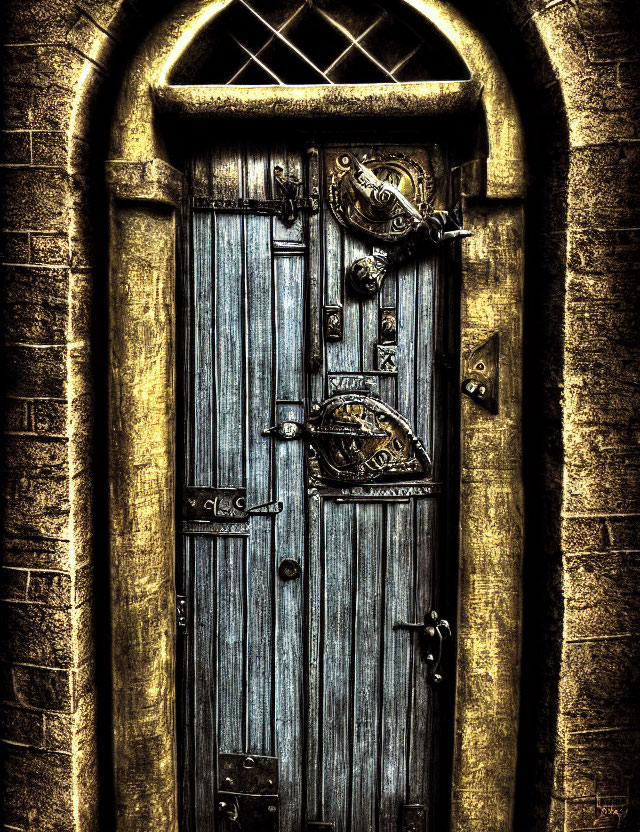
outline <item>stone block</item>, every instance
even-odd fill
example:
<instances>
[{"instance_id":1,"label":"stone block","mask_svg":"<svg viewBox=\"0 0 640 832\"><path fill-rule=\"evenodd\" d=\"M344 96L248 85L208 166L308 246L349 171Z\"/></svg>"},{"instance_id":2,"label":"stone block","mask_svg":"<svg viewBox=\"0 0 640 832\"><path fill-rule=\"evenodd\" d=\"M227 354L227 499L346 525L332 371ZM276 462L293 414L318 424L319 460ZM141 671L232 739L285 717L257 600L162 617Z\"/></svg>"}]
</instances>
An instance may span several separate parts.
<instances>
[{"instance_id":1,"label":"stone block","mask_svg":"<svg viewBox=\"0 0 640 832\"><path fill-rule=\"evenodd\" d=\"M632 794L637 793L637 789L640 785L640 771L637 765L637 751L640 741L640 732L623 728L608 729L569 735L565 766L565 793L568 798L588 798L594 796L594 781L597 776L600 794L625 795L630 787Z\"/></svg>"},{"instance_id":2,"label":"stone block","mask_svg":"<svg viewBox=\"0 0 640 832\"><path fill-rule=\"evenodd\" d=\"M69 668L74 661L72 635L72 618L69 610L51 609L39 604L10 602L2 601L0 605L0 630L4 635L0 648L0 660L17 663L27 663L52 668Z\"/></svg>"},{"instance_id":3,"label":"stone block","mask_svg":"<svg viewBox=\"0 0 640 832\"><path fill-rule=\"evenodd\" d=\"M617 728L640 729L640 714L637 705L640 700L640 639L636 636L629 637L572 643L565 646L566 658L562 673L561 707L566 727L573 732Z\"/></svg>"},{"instance_id":4,"label":"stone block","mask_svg":"<svg viewBox=\"0 0 640 832\"><path fill-rule=\"evenodd\" d=\"M620 273L620 280L624 281L627 274L630 280L635 280L635 271L640 260L640 230L636 228L603 229L593 228L585 229L569 228L568 233L568 266L575 274L575 281L588 274L604 275L613 282Z\"/></svg>"},{"instance_id":5,"label":"stone block","mask_svg":"<svg viewBox=\"0 0 640 832\"><path fill-rule=\"evenodd\" d=\"M14 743L32 746L38 748L43 747L43 714L39 711L27 710L11 705L0 705L0 739Z\"/></svg>"},{"instance_id":6,"label":"stone block","mask_svg":"<svg viewBox=\"0 0 640 832\"><path fill-rule=\"evenodd\" d=\"M606 517L605 522L606 532L610 548L614 550L629 550L640 552L640 515L630 516Z\"/></svg>"},{"instance_id":7,"label":"stone block","mask_svg":"<svg viewBox=\"0 0 640 832\"><path fill-rule=\"evenodd\" d=\"M2 745L1 771L4 776L4 821L6 825L35 832L70 832L74 829L72 791L72 759L70 754L37 750L21 746Z\"/></svg>"},{"instance_id":8,"label":"stone block","mask_svg":"<svg viewBox=\"0 0 640 832\"><path fill-rule=\"evenodd\" d=\"M92 598L94 592L93 588L94 584L94 572L93 563L89 562L77 569L75 576L75 589L74 604L77 608Z\"/></svg>"},{"instance_id":9,"label":"stone block","mask_svg":"<svg viewBox=\"0 0 640 832\"><path fill-rule=\"evenodd\" d=\"M566 412L569 416L569 422L584 425L590 424L625 430L632 429L638 422L638 410L636 402L639 382L637 364L632 357L611 351L606 354L593 352L577 347L573 349L567 349L564 387Z\"/></svg>"},{"instance_id":10,"label":"stone block","mask_svg":"<svg viewBox=\"0 0 640 832\"><path fill-rule=\"evenodd\" d=\"M10 131L2 130L0 133L0 164L8 164L29 165L31 162L31 132L27 130L20 130Z\"/></svg>"},{"instance_id":11,"label":"stone block","mask_svg":"<svg viewBox=\"0 0 640 832\"><path fill-rule=\"evenodd\" d=\"M10 345L4 349L6 395L17 397L58 398L64 398L66 390L66 346L36 346Z\"/></svg>"},{"instance_id":12,"label":"stone block","mask_svg":"<svg viewBox=\"0 0 640 832\"><path fill-rule=\"evenodd\" d=\"M10 681L10 695L7 699L23 706L37 708L54 712L71 713L73 704L72 691L73 678L71 670L23 665L17 665L11 666L6 664L2 666Z\"/></svg>"},{"instance_id":13,"label":"stone block","mask_svg":"<svg viewBox=\"0 0 640 832\"><path fill-rule=\"evenodd\" d=\"M0 568L0 599L4 600L23 601L27 600L27 590L29 579L29 571L24 569L18 569L4 566Z\"/></svg>"},{"instance_id":14,"label":"stone block","mask_svg":"<svg viewBox=\"0 0 640 832\"><path fill-rule=\"evenodd\" d=\"M621 278L613 285L611 280L579 280L579 285L575 286L576 281L571 280L568 286L565 322L566 332L566 343L569 348L587 350L606 354L613 351L632 357L635 353L640 359L640 344L637 333L640 329L640 283L625 288ZM588 299L578 300L571 297L579 292L583 297L590 295Z\"/></svg>"},{"instance_id":15,"label":"stone block","mask_svg":"<svg viewBox=\"0 0 640 832\"><path fill-rule=\"evenodd\" d=\"M575 5L580 25L585 32L589 34L606 31L611 31L616 24L620 25L624 28L627 24L640 23L637 19L637 14L633 9L633 4L626 0L579 0Z\"/></svg>"},{"instance_id":16,"label":"stone block","mask_svg":"<svg viewBox=\"0 0 640 832\"><path fill-rule=\"evenodd\" d=\"M67 430L67 406L65 402L53 400L26 399L10 399L5 402L5 432L42 434L64 436Z\"/></svg>"},{"instance_id":17,"label":"stone block","mask_svg":"<svg viewBox=\"0 0 640 832\"><path fill-rule=\"evenodd\" d=\"M91 332L91 312L93 272L85 269L75 269L71 272L70 293L70 331L69 336L72 341L83 341L90 344Z\"/></svg>"},{"instance_id":18,"label":"stone block","mask_svg":"<svg viewBox=\"0 0 640 832\"><path fill-rule=\"evenodd\" d=\"M57 569L64 570L70 568L69 549L68 540L42 537L24 537L6 534L3 541L4 556L6 565L28 568Z\"/></svg>"},{"instance_id":19,"label":"stone block","mask_svg":"<svg viewBox=\"0 0 640 832\"><path fill-rule=\"evenodd\" d=\"M5 528L7 535L12 537L69 538L69 481L66 474L55 475L31 476L17 471L5 477Z\"/></svg>"},{"instance_id":20,"label":"stone block","mask_svg":"<svg viewBox=\"0 0 640 832\"><path fill-rule=\"evenodd\" d=\"M30 240L31 248L31 262L35 264L50 265L68 265L70 261L69 238L67 233L32 232Z\"/></svg>"},{"instance_id":21,"label":"stone block","mask_svg":"<svg viewBox=\"0 0 640 832\"><path fill-rule=\"evenodd\" d=\"M607 547L607 539L604 518L598 517L580 518L569 517L562 520L562 547L565 554L583 552L598 552L605 551Z\"/></svg>"},{"instance_id":22,"label":"stone block","mask_svg":"<svg viewBox=\"0 0 640 832\"><path fill-rule=\"evenodd\" d=\"M573 513L640 513L640 492L637 488L637 484L640 480L640 449L637 445L602 448L588 448L576 441L576 449L567 452L565 467L565 511Z\"/></svg>"},{"instance_id":23,"label":"stone block","mask_svg":"<svg viewBox=\"0 0 640 832\"><path fill-rule=\"evenodd\" d=\"M609 62L632 59L636 54L634 42L637 30L630 28L625 30L621 29L614 31L593 31L588 38L588 49L590 60L594 62ZM618 19L613 21L614 25L618 25L622 22Z\"/></svg>"},{"instance_id":24,"label":"stone block","mask_svg":"<svg viewBox=\"0 0 640 832\"><path fill-rule=\"evenodd\" d=\"M81 73L85 59L63 44L27 44L23 43L5 49L4 64L4 109L5 127L14 129L67 130L74 113L74 102Z\"/></svg>"},{"instance_id":25,"label":"stone block","mask_svg":"<svg viewBox=\"0 0 640 832\"><path fill-rule=\"evenodd\" d=\"M567 638L602 637L619 634L640 633L640 606L637 602L637 592L640 585L640 553L620 552L588 553L567 557L565 561L565 633Z\"/></svg>"},{"instance_id":26,"label":"stone block","mask_svg":"<svg viewBox=\"0 0 640 832\"><path fill-rule=\"evenodd\" d=\"M625 62L621 62L618 66L618 83L621 88L637 89L640 84L640 61L629 61Z\"/></svg>"},{"instance_id":27,"label":"stone block","mask_svg":"<svg viewBox=\"0 0 640 832\"><path fill-rule=\"evenodd\" d=\"M68 228L70 221L70 210L72 198L72 186L68 174L61 169L5 168L0 170L0 188L2 192L12 194L11 200L3 200L0 216L0 225L9 230L33 229L46 231L63 232Z\"/></svg>"},{"instance_id":28,"label":"stone block","mask_svg":"<svg viewBox=\"0 0 640 832\"><path fill-rule=\"evenodd\" d=\"M30 574L28 593L28 600L32 602L41 603L50 608L58 607L67 609L72 606L71 587L71 576L65 573L33 570Z\"/></svg>"},{"instance_id":29,"label":"stone block","mask_svg":"<svg viewBox=\"0 0 640 832\"><path fill-rule=\"evenodd\" d=\"M37 437L9 436L6 440L6 450L5 469L9 474L22 473L28 476L60 475L66 472L68 464L68 444L65 438L47 439L41 439Z\"/></svg>"},{"instance_id":30,"label":"stone block","mask_svg":"<svg viewBox=\"0 0 640 832\"><path fill-rule=\"evenodd\" d=\"M110 38L86 15L80 15L67 34L67 42L77 50L106 71L109 69L110 59L114 46L114 41Z\"/></svg>"},{"instance_id":31,"label":"stone block","mask_svg":"<svg viewBox=\"0 0 640 832\"><path fill-rule=\"evenodd\" d=\"M64 39L66 31L78 14L76 7L65 0L46 0L46 2L20 3L7 3L2 5L0 13L0 24L2 28L4 41L8 44L53 41L60 41Z\"/></svg>"},{"instance_id":32,"label":"stone block","mask_svg":"<svg viewBox=\"0 0 640 832\"><path fill-rule=\"evenodd\" d=\"M73 717L63 714L44 713L43 716L43 748L51 751L72 752L72 737Z\"/></svg>"},{"instance_id":33,"label":"stone block","mask_svg":"<svg viewBox=\"0 0 640 832\"><path fill-rule=\"evenodd\" d=\"M68 285L69 277L67 269L48 269L43 267L23 266L7 266L4 271L5 281L5 336L8 341L59 344L65 343L67 335L68 317Z\"/></svg>"},{"instance_id":34,"label":"stone block","mask_svg":"<svg viewBox=\"0 0 640 832\"><path fill-rule=\"evenodd\" d=\"M33 132L32 145L32 157L34 165L43 165L64 167L68 165L70 148L69 147L68 134L64 131L58 131L39 130Z\"/></svg>"},{"instance_id":35,"label":"stone block","mask_svg":"<svg viewBox=\"0 0 640 832\"><path fill-rule=\"evenodd\" d=\"M569 225L587 226L594 225L607 229L619 226L640 226L640 203L634 198L640 188L640 146L620 144L591 147L579 147L572 150L569 203Z\"/></svg>"},{"instance_id":36,"label":"stone block","mask_svg":"<svg viewBox=\"0 0 640 832\"><path fill-rule=\"evenodd\" d=\"M7 231L3 230L0 234L0 262L5 263L25 263L29 262L29 232L21 232Z\"/></svg>"}]
</instances>

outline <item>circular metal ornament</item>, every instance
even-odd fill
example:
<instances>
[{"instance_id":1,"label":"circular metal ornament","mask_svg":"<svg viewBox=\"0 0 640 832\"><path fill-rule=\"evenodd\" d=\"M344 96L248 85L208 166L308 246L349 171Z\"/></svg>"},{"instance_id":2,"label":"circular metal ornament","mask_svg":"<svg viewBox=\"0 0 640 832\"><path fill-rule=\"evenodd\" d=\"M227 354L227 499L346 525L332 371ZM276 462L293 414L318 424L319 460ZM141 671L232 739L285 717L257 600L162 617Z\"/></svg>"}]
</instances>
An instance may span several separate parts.
<instances>
[{"instance_id":1,"label":"circular metal ornament","mask_svg":"<svg viewBox=\"0 0 640 832\"><path fill-rule=\"evenodd\" d=\"M279 563L278 572L280 578L285 581L288 581L296 579L300 577L302 573L301 567L299 563L293 559L289 558L285 558Z\"/></svg>"},{"instance_id":2,"label":"circular metal ornament","mask_svg":"<svg viewBox=\"0 0 640 832\"><path fill-rule=\"evenodd\" d=\"M355 483L364 483L388 477L407 477L411 478L428 475L430 468L430 461L422 443L413 433L407 420L391 406L380 400L366 395L351 393L332 396L322 402L312 413L307 424L314 455L318 460L322 477L331 480Z\"/></svg>"},{"instance_id":3,"label":"circular metal ornament","mask_svg":"<svg viewBox=\"0 0 640 832\"><path fill-rule=\"evenodd\" d=\"M415 160L402 154L382 153L370 158L357 159L352 153L345 151L337 156L329 178L329 203L336 220L344 226L387 242L396 242L404 238L421 218L425 218L433 209L435 187L432 176ZM385 189L387 184L401 195L403 202L390 190ZM413 209L408 211L408 202Z\"/></svg>"}]
</instances>

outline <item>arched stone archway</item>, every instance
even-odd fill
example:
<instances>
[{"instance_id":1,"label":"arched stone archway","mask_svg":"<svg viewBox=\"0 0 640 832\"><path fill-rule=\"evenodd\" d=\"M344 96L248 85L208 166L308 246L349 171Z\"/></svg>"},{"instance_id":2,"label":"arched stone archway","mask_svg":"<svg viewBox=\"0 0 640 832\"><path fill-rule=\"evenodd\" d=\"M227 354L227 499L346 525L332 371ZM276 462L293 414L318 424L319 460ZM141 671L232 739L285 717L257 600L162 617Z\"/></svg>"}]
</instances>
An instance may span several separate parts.
<instances>
[{"instance_id":1,"label":"arched stone archway","mask_svg":"<svg viewBox=\"0 0 640 832\"><path fill-rule=\"evenodd\" d=\"M112 449L111 454L115 766L119 821L125 830L146 823L175 824L176 773L174 699L174 480L175 411L174 398L174 217L171 208L179 199L180 178L163 156L162 134L153 115L156 107L167 115L177 109L189 114L228 110L234 113L271 111L270 95L286 111L312 106L326 115L357 117L359 96L367 96L366 112L391 113L394 106L416 114L436 114L452 93L447 83L429 82L388 87L350 87L342 99L341 87L276 88L226 87L173 87L166 81L192 41L226 4L189 2L163 21L142 46L127 75L117 109L108 173L112 198L111 291ZM480 82L488 149L486 158L469 160L462 170L466 222L474 236L463 261L462 356L497 331L502 341L500 414L494 418L465 401L462 411L462 448L458 668L452 823L454 829L484 828L488 822L507 829L511 824L515 779L521 606L522 504L520 473L520 376L521 346L523 149L519 118L508 83L487 42L457 14L438 2L412 4L453 44L469 68L473 81ZM140 747L154 748L141 763ZM131 753L132 735L141 745ZM154 698L151 702L144 690L150 685Z\"/></svg>"},{"instance_id":2,"label":"arched stone archway","mask_svg":"<svg viewBox=\"0 0 640 832\"><path fill-rule=\"evenodd\" d=\"M552 412L541 412L539 449L549 457L548 467L533 487L554 491L540 524L543 561L533 546L530 572L550 606L560 611L528 677L535 684L548 647L555 657L543 705L533 702L523 713L539 718L535 741L546 731L543 751L537 751L531 729L522 748L537 763L523 772L523 795L536 782L530 813L522 809L518 828L550 829L575 820L593 800L593 772L612 775L606 790L616 791L635 756L633 726L623 688L609 683L599 692L584 682L579 655L595 643L593 663L614 662L616 679L625 679L634 660L627 649L638 630L637 603L621 589L632 585L637 516L631 436L635 417L631 407L637 353L625 333L633 332L633 261L638 221L628 199L633 187L635 66L629 44L631 4L551 3L510 4L496 1L481 13L471 3L464 10L498 50L525 114L525 130L551 149L539 159L535 211L543 216L532 233L541 253L528 285L543 284L549 300L541 301L537 318L555 339L537 341L554 356L552 365L538 368L541 396ZM12 682L7 701L21 718L6 727L5 799L7 819L17 826L63 824L76 830L96 824L95 715L92 675L95 642L86 618L93 605L91 584L84 581L94 558L87 496L92 469L87 449L91 434L88 406L94 375L85 357L90 339L81 322L89 319L87 267L95 267L101 258L85 241L88 184L76 178L83 170L82 149L91 137L86 121L106 72L119 69L124 56L113 57L114 43L125 40L134 20L157 20L159 10L122 3L97 3L82 10L69 3L36 3L28 16L18 1L10 5L6 36L10 55L7 117L11 151L3 171L13 208L3 216L4 263L38 277L38 286L57 291L63 331L34 328L33 320L21 319L8 337L8 389L10 480L29 484L29 500L19 488L10 492L5 517L10 565L18 578L49 565L79 589L67 607L40 600L41 631L25 613L7 636L4 656ZM12 415L33 404L57 410L58 433L44 439L60 458L54 475L37 461L46 421L15 422ZM63 721L66 727L53 744L25 727L34 707L51 724ZM68 711L56 685L38 699L44 678L76 680ZM534 600L524 629L547 630L548 618L537 619ZM567 113L571 132L546 140ZM561 710L557 733L550 727L555 698ZM64 654L43 654L53 643L70 646ZM545 575L555 569L554 590L549 590ZM27 298L16 283L10 298ZM16 602L10 593L3 605L11 611ZM30 596L17 602L29 613ZM33 784L45 781L51 788L39 790ZM26 108L25 85L33 91ZM38 193L38 211L29 195Z\"/></svg>"}]
</instances>

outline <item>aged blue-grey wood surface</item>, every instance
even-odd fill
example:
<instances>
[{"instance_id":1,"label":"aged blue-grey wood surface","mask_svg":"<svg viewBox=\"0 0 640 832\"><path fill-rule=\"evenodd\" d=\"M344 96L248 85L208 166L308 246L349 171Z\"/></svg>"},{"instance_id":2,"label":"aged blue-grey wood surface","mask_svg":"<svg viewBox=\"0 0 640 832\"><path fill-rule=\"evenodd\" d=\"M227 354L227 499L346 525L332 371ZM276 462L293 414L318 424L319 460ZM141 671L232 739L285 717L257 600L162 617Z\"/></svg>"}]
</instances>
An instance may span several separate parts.
<instances>
[{"instance_id":1,"label":"aged blue-grey wood surface","mask_svg":"<svg viewBox=\"0 0 640 832\"><path fill-rule=\"evenodd\" d=\"M311 404L329 394L329 374L355 374L375 376L380 396L407 417L434 461L434 479L440 478L441 400L434 379L434 357L441 347L439 287L443 277L435 258L412 262L389 275L379 296L358 300L344 283L343 274L354 259L371 252L371 246L339 226L324 203L318 217L300 216L290 228L276 217L194 209L184 321L185 484L246 488L248 506L282 500L281 514L257 514L236 525L185 524L181 557L190 610L185 663L184 784L189 801L184 820L190 832L232 829L216 816L217 758L224 752L275 755L280 760L280 832L303 832L306 821L335 822L337 832L394 832L403 803L432 804L437 756L436 703L416 637L392 628L396 621L419 620L437 601L437 545L440 510L437 499L409 498L383 501L356 495L339 501L307 486L303 441L285 442L262 434L264 429L284 420L302 421ZM193 191L213 198L277 198L272 173L275 163L305 182L307 148L256 142L214 148L192 162ZM309 317L309 288L319 283L321 302L344 308L344 339L321 343L321 367L310 370L305 360ZM380 307L395 307L398 321L397 374L377 372L376 355ZM294 558L302 567L302 578L284 582L277 573L283 558Z\"/></svg>"}]
</instances>

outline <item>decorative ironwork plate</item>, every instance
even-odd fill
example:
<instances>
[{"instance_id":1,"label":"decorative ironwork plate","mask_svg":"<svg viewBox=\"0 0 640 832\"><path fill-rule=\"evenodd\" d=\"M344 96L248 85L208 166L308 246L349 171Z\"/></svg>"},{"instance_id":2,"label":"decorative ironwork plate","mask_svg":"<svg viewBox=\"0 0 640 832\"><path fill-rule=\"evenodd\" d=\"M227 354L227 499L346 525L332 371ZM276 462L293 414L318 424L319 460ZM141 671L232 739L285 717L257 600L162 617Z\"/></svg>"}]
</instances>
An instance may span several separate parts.
<instances>
[{"instance_id":1,"label":"decorative ironwork plate","mask_svg":"<svg viewBox=\"0 0 640 832\"><path fill-rule=\"evenodd\" d=\"M319 465L319 473L322 478L346 482L363 483L386 477L417 477L427 475L430 468L430 460L420 440L415 437L407 420L386 403L367 395L352 393L332 396L314 408L306 426L310 437L312 454Z\"/></svg>"},{"instance_id":2,"label":"decorative ironwork plate","mask_svg":"<svg viewBox=\"0 0 640 832\"><path fill-rule=\"evenodd\" d=\"M436 190L432 176L416 161L400 153L381 153L368 159L364 156L360 162L349 150L337 155L334 166L329 175L329 202L333 213L338 222L344 226L388 242L397 242L409 233L415 225L429 215L432 210Z\"/></svg>"}]
</instances>

